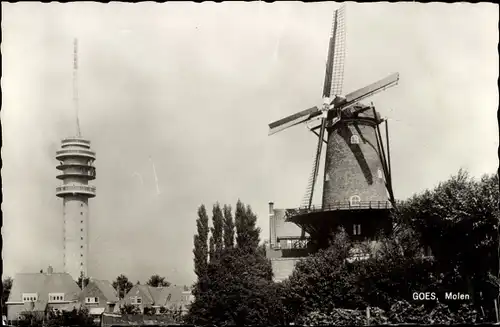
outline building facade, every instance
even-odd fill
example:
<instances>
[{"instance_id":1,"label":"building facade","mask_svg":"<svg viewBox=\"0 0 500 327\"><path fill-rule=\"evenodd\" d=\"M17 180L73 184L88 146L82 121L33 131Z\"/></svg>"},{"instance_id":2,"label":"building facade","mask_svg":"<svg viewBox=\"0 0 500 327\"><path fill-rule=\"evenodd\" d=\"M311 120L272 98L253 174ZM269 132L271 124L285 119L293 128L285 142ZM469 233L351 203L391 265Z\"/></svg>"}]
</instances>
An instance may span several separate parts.
<instances>
[{"instance_id":1,"label":"building facade","mask_svg":"<svg viewBox=\"0 0 500 327\"><path fill-rule=\"evenodd\" d=\"M45 313L48 308L63 310L70 310L80 307L79 298L80 290L73 278L67 273L54 273L52 267L49 267L46 273L42 272L38 273L20 273L15 276L10 294L7 303L6 301L8 315L7 318L10 321L18 320L23 312L37 312L41 314Z\"/></svg>"},{"instance_id":2,"label":"building facade","mask_svg":"<svg viewBox=\"0 0 500 327\"><path fill-rule=\"evenodd\" d=\"M89 309L89 313L92 315L99 315L105 312L114 312L115 306L119 301L117 292L109 281L103 280L90 279L86 287L82 291L79 296L80 303Z\"/></svg>"},{"instance_id":3,"label":"building facade","mask_svg":"<svg viewBox=\"0 0 500 327\"><path fill-rule=\"evenodd\" d=\"M194 298L190 290L183 286L179 286L175 285L167 287L154 287L146 285L134 285L131 289L120 302L120 305L134 305L143 313L145 308L154 308L158 314L162 307L168 310L180 310L185 314L188 310L190 305L194 299ZM114 312L119 312L119 308L117 307Z\"/></svg>"}]
</instances>

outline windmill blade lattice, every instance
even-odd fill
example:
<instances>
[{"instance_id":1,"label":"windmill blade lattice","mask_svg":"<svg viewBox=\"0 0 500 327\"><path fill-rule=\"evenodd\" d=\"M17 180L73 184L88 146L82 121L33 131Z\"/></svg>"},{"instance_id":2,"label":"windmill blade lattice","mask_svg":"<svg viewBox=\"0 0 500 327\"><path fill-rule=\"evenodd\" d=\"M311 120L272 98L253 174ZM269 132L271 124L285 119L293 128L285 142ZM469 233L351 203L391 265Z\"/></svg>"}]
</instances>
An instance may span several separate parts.
<instances>
[{"instance_id":1,"label":"windmill blade lattice","mask_svg":"<svg viewBox=\"0 0 500 327\"><path fill-rule=\"evenodd\" d=\"M310 209L312 201L314 195L313 188L314 188L317 181L317 176L318 172L316 167L319 165L319 161L321 157L321 154L318 155L320 144L320 142L324 142L320 139L319 138L318 145L318 146L314 154L313 162L311 172L308 181L307 187L303 198L301 203L300 208L305 208Z\"/></svg>"},{"instance_id":2,"label":"windmill blade lattice","mask_svg":"<svg viewBox=\"0 0 500 327\"><path fill-rule=\"evenodd\" d=\"M332 83L330 93L330 97L342 94L344 72L344 68L346 45L345 15L345 4L339 9L335 11L334 17L334 21L332 25L332 37L334 37L335 43L335 47L333 55L333 64L331 73L332 75Z\"/></svg>"}]
</instances>

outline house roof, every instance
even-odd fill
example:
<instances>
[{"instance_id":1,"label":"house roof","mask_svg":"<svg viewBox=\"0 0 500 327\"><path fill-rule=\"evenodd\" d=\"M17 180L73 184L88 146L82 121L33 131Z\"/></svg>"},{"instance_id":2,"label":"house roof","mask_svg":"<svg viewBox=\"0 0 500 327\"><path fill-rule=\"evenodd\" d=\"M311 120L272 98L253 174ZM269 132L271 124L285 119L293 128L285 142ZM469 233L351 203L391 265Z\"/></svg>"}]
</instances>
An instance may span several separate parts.
<instances>
[{"instance_id":1,"label":"house roof","mask_svg":"<svg viewBox=\"0 0 500 327\"><path fill-rule=\"evenodd\" d=\"M179 286L175 285L167 287L154 287L146 285L135 285L130 291L127 297L133 293L135 295L135 289L139 289L142 293L146 295L151 303L156 306L167 306L173 303L180 304L184 303L188 305L190 300L186 301L183 299L182 295L191 295L191 291L185 291L183 286Z\"/></svg>"},{"instance_id":2,"label":"house roof","mask_svg":"<svg viewBox=\"0 0 500 327\"><path fill-rule=\"evenodd\" d=\"M101 290L101 291L108 302L118 302L118 298L116 290L115 290L112 285L110 281L104 280L91 279L88 284L92 283Z\"/></svg>"},{"instance_id":3,"label":"house roof","mask_svg":"<svg viewBox=\"0 0 500 327\"><path fill-rule=\"evenodd\" d=\"M22 302L22 293L38 293L38 301L49 301L48 293L65 293L65 301L77 301L80 290L76 283L68 273L53 273L49 274L43 273L20 273L15 276L9 297L8 302Z\"/></svg>"}]
</instances>

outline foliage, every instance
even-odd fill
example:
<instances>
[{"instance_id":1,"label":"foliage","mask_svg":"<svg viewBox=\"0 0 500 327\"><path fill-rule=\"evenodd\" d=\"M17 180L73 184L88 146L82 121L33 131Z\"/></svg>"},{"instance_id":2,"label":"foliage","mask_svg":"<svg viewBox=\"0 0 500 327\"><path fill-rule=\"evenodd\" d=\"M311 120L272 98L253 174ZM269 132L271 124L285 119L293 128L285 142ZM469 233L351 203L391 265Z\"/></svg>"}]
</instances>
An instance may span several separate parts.
<instances>
[{"instance_id":1,"label":"foliage","mask_svg":"<svg viewBox=\"0 0 500 327\"><path fill-rule=\"evenodd\" d=\"M282 282L285 290L284 306L288 308L291 315L293 315L288 318L295 322L299 317L304 317L311 312L317 311L319 313L326 314L330 313L333 308L338 307L349 309L356 309L361 300L361 298L354 285L356 280L357 274L350 270L350 265L345 261L349 256L351 244L345 231L341 229L333 239L331 246L297 263L294 271L288 280Z\"/></svg>"},{"instance_id":2,"label":"foliage","mask_svg":"<svg viewBox=\"0 0 500 327\"><path fill-rule=\"evenodd\" d=\"M430 325L445 324L470 324L483 322L481 316L467 304L462 304L458 312L451 312L446 304L438 302L431 305L413 305L405 301L398 301L391 306L390 310L386 311L379 308L369 308L370 316L369 321L365 310L356 310L335 308L327 313L316 311L311 312L301 319L301 324L313 326L318 325L333 325L337 326L348 325L352 326L359 325L372 325L395 324L426 324Z\"/></svg>"},{"instance_id":3,"label":"foliage","mask_svg":"<svg viewBox=\"0 0 500 327\"><path fill-rule=\"evenodd\" d=\"M113 288L118 291L119 297L120 299L124 298L127 293L132 289L133 285L128 279L125 275L121 274L117 278L112 284Z\"/></svg>"},{"instance_id":4,"label":"foliage","mask_svg":"<svg viewBox=\"0 0 500 327\"><path fill-rule=\"evenodd\" d=\"M419 234L422 244L430 246L436 261L436 267L442 279L442 283L450 290L463 292L471 295L476 306L485 303L491 303L498 294L498 287L489 282L491 275L498 275L498 226L500 217L498 204L499 199L498 174L486 175L479 180L472 180L467 173L461 169L457 174L433 189L414 196L400 205L396 214L397 218L410 226Z\"/></svg>"},{"instance_id":5,"label":"foliage","mask_svg":"<svg viewBox=\"0 0 500 327\"><path fill-rule=\"evenodd\" d=\"M340 309L333 309L328 313L324 313L316 311L311 312L303 319L302 324L309 326L325 325L344 326L361 326L366 324L366 316L364 312L360 310Z\"/></svg>"},{"instance_id":6,"label":"foliage","mask_svg":"<svg viewBox=\"0 0 500 327\"><path fill-rule=\"evenodd\" d=\"M8 300L12 286L13 282L13 280L11 277L7 277L2 280L2 315L6 315L7 313L6 311L7 307L5 304Z\"/></svg>"},{"instance_id":7,"label":"foliage","mask_svg":"<svg viewBox=\"0 0 500 327\"><path fill-rule=\"evenodd\" d=\"M171 285L171 283L165 280L167 278L163 277L160 276L156 274L150 277L146 284L153 287L167 287Z\"/></svg>"},{"instance_id":8,"label":"foliage","mask_svg":"<svg viewBox=\"0 0 500 327\"><path fill-rule=\"evenodd\" d=\"M478 323L483 322L483 318L469 305L465 303L462 303L458 311L452 312L446 304L440 302L432 303L432 305L427 305L423 304L419 305L413 305L405 301L398 301L392 305L388 317L390 323L397 324L406 323L429 324L435 324Z\"/></svg>"},{"instance_id":9,"label":"foliage","mask_svg":"<svg viewBox=\"0 0 500 327\"><path fill-rule=\"evenodd\" d=\"M26 326L30 326L34 327L43 326L44 319L45 313L43 312L29 311L25 311L27 312L22 312L20 315L20 319L18 320L16 325L22 327Z\"/></svg>"},{"instance_id":10,"label":"foliage","mask_svg":"<svg viewBox=\"0 0 500 327\"><path fill-rule=\"evenodd\" d=\"M90 278L86 277L85 278L82 271L77 281L76 282L80 289L84 289L88 284L90 280ZM82 278L83 280L83 287L82 284Z\"/></svg>"},{"instance_id":11,"label":"foliage","mask_svg":"<svg viewBox=\"0 0 500 327\"><path fill-rule=\"evenodd\" d=\"M209 219L204 205L201 205L198 210L197 229L197 235L194 236L194 247L193 251L194 257L194 271L197 276L199 281L196 286L193 292L195 296L204 291L205 287L205 283L204 283L208 262L208 236L209 232L208 221Z\"/></svg>"},{"instance_id":12,"label":"foliage","mask_svg":"<svg viewBox=\"0 0 500 327\"><path fill-rule=\"evenodd\" d=\"M63 311L51 309L47 311L47 321L46 325L50 327L51 326L90 326L94 325L93 318L89 314L88 308L83 307L77 310L76 308L71 311Z\"/></svg>"},{"instance_id":13,"label":"foliage","mask_svg":"<svg viewBox=\"0 0 500 327\"><path fill-rule=\"evenodd\" d=\"M209 261L211 261L215 259L215 244L214 239L212 234L209 239Z\"/></svg>"},{"instance_id":14,"label":"foliage","mask_svg":"<svg viewBox=\"0 0 500 327\"><path fill-rule=\"evenodd\" d=\"M249 205L246 209L244 205L239 199L236 206L235 218L236 236L236 243L239 248L244 249L251 251L258 248L259 240L260 228L256 228L256 223L257 217L252 211Z\"/></svg>"},{"instance_id":15,"label":"foliage","mask_svg":"<svg viewBox=\"0 0 500 327\"><path fill-rule=\"evenodd\" d=\"M232 221L230 207L224 206L224 229L223 237L229 236L224 239L224 247L219 250L214 246L214 254L208 264L206 275L198 277L197 285L202 284L206 285L205 289L195 295L195 301L191 305L186 321L195 324L214 324L218 325L237 324L269 324L273 322L280 323L278 312L283 311L281 301L279 301L279 290L272 280L272 269L270 263L265 257L265 252L258 247L260 229L255 226L256 218L250 207L245 207L242 202L238 201L235 214L236 223L232 231L228 231ZM237 233L237 245L235 248L230 239L234 233L235 226Z\"/></svg>"},{"instance_id":16,"label":"foliage","mask_svg":"<svg viewBox=\"0 0 500 327\"><path fill-rule=\"evenodd\" d=\"M281 304L273 293L275 286L272 280L272 270L269 262L264 256L237 248L230 248L222 251L219 258L209 263L208 270L208 286L207 291L201 294L191 306L191 313L195 318L193 323L200 324L208 323L217 325L232 324L240 325L255 324L267 324L275 318L277 310L276 306Z\"/></svg>"},{"instance_id":17,"label":"foliage","mask_svg":"<svg viewBox=\"0 0 500 327\"><path fill-rule=\"evenodd\" d=\"M214 250L214 254L220 253L223 248L223 230L224 218L223 213L218 202L213 207L213 214L212 218L213 226L211 229L211 233L213 238Z\"/></svg>"},{"instance_id":18,"label":"foliage","mask_svg":"<svg viewBox=\"0 0 500 327\"><path fill-rule=\"evenodd\" d=\"M125 304L120 306L120 313L123 314L140 314L141 312L139 308L137 306L129 304Z\"/></svg>"},{"instance_id":19,"label":"foliage","mask_svg":"<svg viewBox=\"0 0 500 327\"><path fill-rule=\"evenodd\" d=\"M235 228L231 210L231 206L227 205L224 205L223 210L224 215L223 228L223 233L224 247L226 248L230 248L234 246Z\"/></svg>"},{"instance_id":20,"label":"foliage","mask_svg":"<svg viewBox=\"0 0 500 327\"><path fill-rule=\"evenodd\" d=\"M144 307L143 314L146 315L155 315L157 311L156 310L155 308L151 307Z\"/></svg>"}]
</instances>

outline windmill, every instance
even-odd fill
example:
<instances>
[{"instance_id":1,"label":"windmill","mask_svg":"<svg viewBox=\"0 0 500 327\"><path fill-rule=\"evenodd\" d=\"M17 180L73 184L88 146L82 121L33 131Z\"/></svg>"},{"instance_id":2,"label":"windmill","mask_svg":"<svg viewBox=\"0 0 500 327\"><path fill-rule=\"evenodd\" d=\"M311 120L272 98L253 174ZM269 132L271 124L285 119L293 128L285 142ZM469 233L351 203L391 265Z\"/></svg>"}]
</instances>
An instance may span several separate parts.
<instances>
[{"instance_id":1,"label":"windmill","mask_svg":"<svg viewBox=\"0 0 500 327\"><path fill-rule=\"evenodd\" d=\"M313 237L322 237L343 222L355 223L363 221L369 211L371 216L379 214L385 217L394 204L394 198L391 179L387 120L381 118L373 105L364 105L359 102L397 84L399 80L399 73L394 74L341 97L344 71L345 45L345 6L335 10L329 44L323 91L323 103L320 109L316 106L299 112L269 124L269 136L304 122L318 138L316 152L304 202L300 208L287 210L287 220L295 223L302 228L302 236L307 232ZM321 206L312 206L313 196L318 183L319 166L324 143L326 147L322 202ZM379 125L385 121L387 157ZM353 224L354 235L361 235L360 224ZM374 222L369 222L368 230L373 230ZM311 123L315 124L312 128Z\"/></svg>"}]
</instances>

